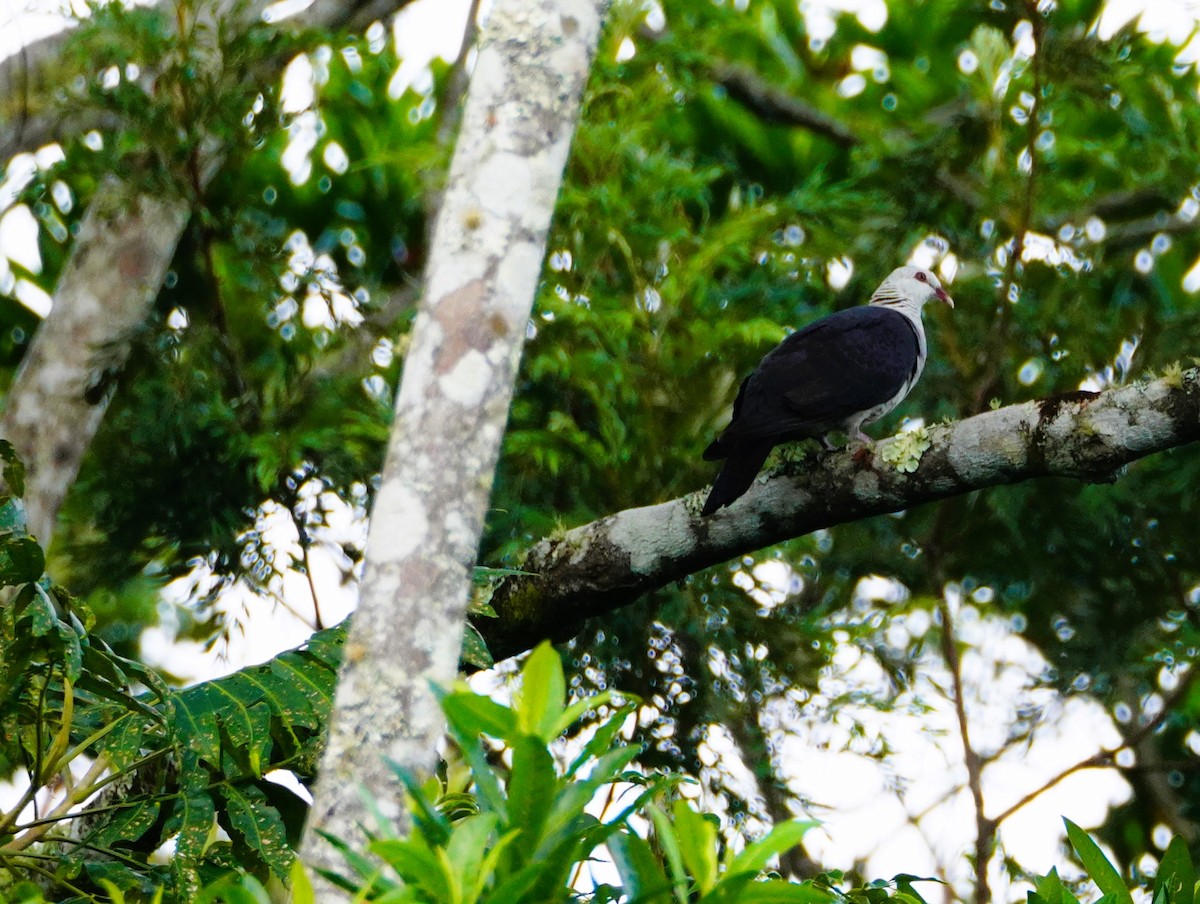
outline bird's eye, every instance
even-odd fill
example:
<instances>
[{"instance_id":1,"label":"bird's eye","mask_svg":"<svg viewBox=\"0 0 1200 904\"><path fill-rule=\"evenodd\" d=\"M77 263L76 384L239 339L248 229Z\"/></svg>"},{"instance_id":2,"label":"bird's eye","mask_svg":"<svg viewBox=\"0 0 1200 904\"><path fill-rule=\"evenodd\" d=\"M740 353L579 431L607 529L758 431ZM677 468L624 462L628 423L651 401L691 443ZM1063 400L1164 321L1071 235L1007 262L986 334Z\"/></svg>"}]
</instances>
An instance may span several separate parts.
<instances>
[{"instance_id":1,"label":"bird's eye","mask_svg":"<svg viewBox=\"0 0 1200 904\"><path fill-rule=\"evenodd\" d=\"M927 274L923 271L918 271L915 275L916 279L922 282L927 282Z\"/></svg>"}]
</instances>

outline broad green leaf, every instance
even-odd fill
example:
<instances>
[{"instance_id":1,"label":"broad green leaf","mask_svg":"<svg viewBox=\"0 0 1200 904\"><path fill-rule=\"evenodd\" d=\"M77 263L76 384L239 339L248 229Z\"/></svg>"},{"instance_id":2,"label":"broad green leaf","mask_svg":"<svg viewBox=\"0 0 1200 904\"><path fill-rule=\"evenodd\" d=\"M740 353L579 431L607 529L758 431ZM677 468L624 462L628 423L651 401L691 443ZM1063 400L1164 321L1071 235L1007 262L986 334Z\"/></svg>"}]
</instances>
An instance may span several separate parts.
<instances>
[{"instance_id":1,"label":"broad green leaf","mask_svg":"<svg viewBox=\"0 0 1200 904\"><path fill-rule=\"evenodd\" d=\"M88 843L100 848L109 848L119 842L133 843L138 841L157 820L161 806L159 801L140 800L119 807L113 816L87 837Z\"/></svg>"},{"instance_id":2,"label":"broad green leaf","mask_svg":"<svg viewBox=\"0 0 1200 904\"><path fill-rule=\"evenodd\" d=\"M171 814L164 828L164 837L176 836L176 854L187 861L196 862L201 858L215 829L216 805L210 792L204 785L203 776L197 776L200 780L190 786L185 786L171 803Z\"/></svg>"},{"instance_id":3,"label":"broad green leaf","mask_svg":"<svg viewBox=\"0 0 1200 904\"><path fill-rule=\"evenodd\" d=\"M508 788L508 828L520 828L525 833L519 848L525 857L529 857L542 841L542 831L553 806L558 782L553 759L540 738L525 736L517 739L512 746L512 765Z\"/></svg>"},{"instance_id":4,"label":"broad green leaf","mask_svg":"<svg viewBox=\"0 0 1200 904\"><path fill-rule=\"evenodd\" d=\"M45 561L41 548L33 538L25 536L6 539L0 537L0 586L12 586L36 581L44 573Z\"/></svg>"},{"instance_id":5,"label":"broad green leaf","mask_svg":"<svg viewBox=\"0 0 1200 904\"><path fill-rule=\"evenodd\" d=\"M715 817L709 817L698 813L683 799L676 801L672 809L674 828L682 858L700 893L705 895L716 884L718 869L718 827Z\"/></svg>"},{"instance_id":6,"label":"broad green leaf","mask_svg":"<svg viewBox=\"0 0 1200 904\"><path fill-rule=\"evenodd\" d=\"M3 481L15 496L20 497L25 494L25 471L23 463L17 454L11 442L7 440L0 440L0 461L4 462L2 473Z\"/></svg>"},{"instance_id":7,"label":"broad green leaf","mask_svg":"<svg viewBox=\"0 0 1200 904\"><path fill-rule=\"evenodd\" d=\"M809 830L820 824L815 821L794 820L775 825L762 839L748 845L728 863L727 874L736 874L742 872L757 873L763 869L770 858L795 847Z\"/></svg>"},{"instance_id":8,"label":"broad green leaf","mask_svg":"<svg viewBox=\"0 0 1200 904\"><path fill-rule=\"evenodd\" d=\"M481 669L489 668L494 664L494 660L481 634L470 622L466 621L460 656L461 661Z\"/></svg>"},{"instance_id":9,"label":"broad green leaf","mask_svg":"<svg viewBox=\"0 0 1200 904\"><path fill-rule=\"evenodd\" d=\"M517 723L513 711L484 696L468 692L455 692L444 697L441 704L458 736L466 735L473 738L480 733L500 740L511 741L518 736Z\"/></svg>"},{"instance_id":10,"label":"broad green leaf","mask_svg":"<svg viewBox=\"0 0 1200 904\"><path fill-rule=\"evenodd\" d=\"M204 683L171 697L177 736L189 749L211 765L218 766L220 762L221 744L218 717L212 706L212 695Z\"/></svg>"},{"instance_id":11,"label":"broad green leaf","mask_svg":"<svg viewBox=\"0 0 1200 904\"><path fill-rule=\"evenodd\" d=\"M649 904L664 904L672 900L672 886L649 844L631 831L617 833L608 839L607 846L620 876L624 890L632 900Z\"/></svg>"},{"instance_id":12,"label":"broad green leaf","mask_svg":"<svg viewBox=\"0 0 1200 904\"><path fill-rule=\"evenodd\" d=\"M558 654L549 642L543 642L532 653L522 669L520 690L514 695L514 706L520 730L548 742L557 738L556 727L563 711L565 692L565 685L561 661Z\"/></svg>"},{"instance_id":13,"label":"broad green leaf","mask_svg":"<svg viewBox=\"0 0 1200 904\"><path fill-rule=\"evenodd\" d=\"M668 816L657 805L651 804L646 807L655 829L655 836L665 856L670 873L672 886L675 897L679 904L687 904L689 893L689 884L677 836Z\"/></svg>"},{"instance_id":14,"label":"broad green leaf","mask_svg":"<svg viewBox=\"0 0 1200 904\"><path fill-rule=\"evenodd\" d=\"M290 869L294 856L287 844L285 827L277 811L270 805L261 789L252 784L237 787L227 784L219 787L219 793L225 804L224 811L226 818L221 820L222 824L230 834L244 843L246 851L265 864L280 878L286 877Z\"/></svg>"},{"instance_id":15,"label":"broad green leaf","mask_svg":"<svg viewBox=\"0 0 1200 904\"><path fill-rule=\"evenodd\" d=\"M485 813L463 819L454 824L449 841L445 848L447 860L453 865L452 877L456 886L455 897L458 901L471 902L476 896L476 889L480 881L481 867L488 853L489 844L493 839L499 824L497 814Z\"/></svg>"},{"instance_id":16,"label":"broad green leaf","mask_svg":"<svg viewBox=\"0 0 1200 904\"><path fill-rule=\"evenodd\" d=\"M383 839L369 843L369 850L383 859L407 883L426 892L433 901L448 902L454 900L455 879L447 865L439 856L440 848L432 849L411 839Z\"/></svg>"},{"instance_id":17,"label":"broad green leaf","mask_svg":"<svg viewBox=\"0 0 1200 904\"><path fill-rule=\"evenodd\" d=\"M300 859L296 857L289 872L288 883L291 904L316 904L314 890L306 869Z\"/></svg>"},{"instance_id":18,"label":"broad green leaf","mask_svg":"<svg viewBox=\"0 0 1200 904\"><path fill-rule=\"evenodd\" d=\"M1193 866L1186 843L1182 837L1176 835L1170 842L1160 862L1154 885L1154 893L1156 900L1160 890L1165 891L1167 904L1193 904L1196 884L1196 879Z\"/></svg>"},{"instance_id":19,"label":"broad green leaf","mask_svg":"<svg viewBox=\"0 0 1200 904\"><path fill-rule=\"evenodd\" d=\"M1061 882L1056 869L1052 868L1048 874L1038 880L1036 884L1036 891L1028 893L1039 898L1042 904L1079 904L1074 896Z\"/></svg>"},{"instance_id":20,"label":"broad green leaf","mask_svg":"<svg viewBox=\"0 0 1200 904\"><path fill-rule=\"evenodd\" d=\"M1065 817L1064 822L1070 842L1090 878L1095 882L1105 896L1111 898L1114 904L1132 904L1132 898L1120 873L1086 832Z\"/></svg>"},{"instance_id":21,"label":"broad green leaf","mask_svg":"<svg viewBox=\"0 0 1200 904\"><path fill-rule=\"evenodd\" d=\"M838 899L831 891L817 887L810 882L798 883L790 883L778 880L772 880L765 882L753 882L741 889L736 900L738 904L830 904Z\"/></svg>"}]
</instances>

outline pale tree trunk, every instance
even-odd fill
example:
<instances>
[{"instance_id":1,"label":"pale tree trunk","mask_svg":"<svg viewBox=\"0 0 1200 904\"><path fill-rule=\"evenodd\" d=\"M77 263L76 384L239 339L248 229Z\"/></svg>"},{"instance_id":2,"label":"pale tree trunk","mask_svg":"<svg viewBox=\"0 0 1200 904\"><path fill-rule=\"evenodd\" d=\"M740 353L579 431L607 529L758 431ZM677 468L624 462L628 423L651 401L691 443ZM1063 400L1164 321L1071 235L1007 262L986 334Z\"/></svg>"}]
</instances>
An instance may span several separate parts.
<instances>
[{"instance_id":1,"label":"pale tree trunk","mask_svg":"<svg viewBox=\"0 0 1200 904\"><path fill-rule=\"evenodd\" d=\"M89 208L55 292L51 310L40 327L4 400L0 437L10 441L27 465L26 504L29 529L45 549L51 544L57 514L107 408L107 398L91 403L84 395L104 370L119 370L128 355L130 334L149 312L191 212L187 200L136 194L136 186L109 181L98 191ZM69 31L40 40L0 64L0 161L20 150L32 150L74 129L117 125L87 114L58 115L50 98L64 87L53 80ZM387 12L403 8L411 0L319 0L302 17L303 24L319 27L365 24ZM268 0L234 3L229 0L201 1L192 12L209 25L204 34L213 35L226 28L244 29L261 16ZM215 172L222 150L211 141L202 154L201 190ZM271 78L289 61L280 58ZM223 65L214 47L213 65Z\"/></svg>"},{"instance_id":2,"label":"pale tree trunk","mask_svg":"<svg viewBox=\"0 0 1200 904\"><path fill-rule=\"evenodd\" d=\"M144 196L129 201L125 185L111 178L102 184L85 214L68 261L56 289L53 308L34 336L6 400L0 423L0 437L10 440L25 463L27 476L25 501L28 530L46 548L51 540L57 513L107 407L107 393L93 393L105 371L125 361L132 333L146 317L156 297L189 214L188 204L180 199L159 200Z\"/></svg>"},{"instance_id":3,"label":"pale tree trunk","mask_svg":"<svg viewBox=\"0 0 1200 904\"><path fill-rule=\"evenodd\" d=\"M359 825L369 823L359 787L373 795L385 813L402 821L402 790L384 757L418 772L432 768L444 722L430 684L447 685L455 676L474 564L520 354L543 259L546 237L603 14L604 0L498 0L486 26L467 97L461 129L431 247L423 297L407 352L381 485L374 504L359 603L349 636L302 855L309 864L338 867L336 853L313 831L319 829L359 846L365 840Z\"/></svg>"}]
</instances>

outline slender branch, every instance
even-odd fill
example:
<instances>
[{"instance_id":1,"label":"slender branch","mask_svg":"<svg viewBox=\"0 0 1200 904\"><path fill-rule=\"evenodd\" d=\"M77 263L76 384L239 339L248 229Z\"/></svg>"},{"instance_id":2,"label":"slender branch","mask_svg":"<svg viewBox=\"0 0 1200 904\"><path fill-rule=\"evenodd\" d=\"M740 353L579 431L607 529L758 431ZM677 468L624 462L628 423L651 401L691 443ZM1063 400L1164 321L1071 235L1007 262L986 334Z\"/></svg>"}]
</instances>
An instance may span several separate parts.
<instances>
[{"instance_id":1,"label":"slender branch","mask_svg":"<svg viewBox=\"0 0 1200 904\"><path fill-rule=\"evenodd\" d=\"M66 794L63 799L50 813L33 823L22 834L0 847L0 853L9 854L21 851L44 836L54 824L67 816L71 808L86 799L101 786L96 784L98 777L110 766L107 759L102 753L96 759L73 793Z\"/></svg>"},{"instance_id":2,"label":"slender branch","mask_svg":"<svg viewBox=\"0 0 1200 904\"><path fill-rule=\"evenodd\" d=\"M311 541L310 539L301 543L303 557L304 571L312 599L312 603L314 611L315 630L322 630L325 626L319 606L319 598L313 575L310 555Z\"/></svg>"},{"instance_id":3,"label":"slender branch","mask_svg":"<svg viewBox=\"0 0 1200 904\"><path fill-rule=\"evenodd\" d=\"M971 744L959 655L953 615L944 593L939 596L937 605L942 621L941 641L943 654L951 675L954 705L968 778L968 784L976 815L975 868L975 899L978 904L989 904L991 894L987 870L991 855L996 822L985 818L982 784L982 759Z\"/></svg>"},{"instance_id":4,"label":"slender branch","mask_svg":"<svg viewBox=\"0 0 1200 904\"><path fill-rule=\"evenodd\" d=\"M1117 757L1123 750L1131 750L1158 730L1168 717L1174 713L1177 706L1187 695L1200 672L1194 668L1184 678L1164 703L1159 713L1133 733L1126 736L1121 744L1114 748L1102 750L1066 768L993 818L992 822L998 825L1044 793L1075 773L1086 769L1118 766Z\"/></svg>"},{"instance_id":5,"label":"slender branch","mask_svg":"<svg viewBox=\"0 0 1200 904\"><path fill-rule=\"evenodd\" d=\"M741 65L719 61L709 66L709 73L715 82L723 87L731 98L739 102L765 122L796 126L828 139L844 149L860 144L860 138L846 126L821 111L766 81L753 70Z\"/></svg>"}]
</instances>

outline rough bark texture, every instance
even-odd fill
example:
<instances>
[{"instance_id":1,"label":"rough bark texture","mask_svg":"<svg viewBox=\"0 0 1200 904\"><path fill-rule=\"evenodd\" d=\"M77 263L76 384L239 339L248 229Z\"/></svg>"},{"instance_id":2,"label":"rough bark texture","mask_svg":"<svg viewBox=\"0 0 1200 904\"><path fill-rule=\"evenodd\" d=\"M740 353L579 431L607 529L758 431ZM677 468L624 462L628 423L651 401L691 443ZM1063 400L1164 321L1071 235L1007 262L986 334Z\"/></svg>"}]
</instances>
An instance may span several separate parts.
<instances>
[{"instance_id":1,"label":"rough bark texture","mask_svg":"<svg viewBox=\"0 0 1200 904\"><path fill-rule=\"evenodd\" d=\"M146 317L190 214L185 200L142 196L125 202L114 184L96 195L72 252L72 260L55 291L54 306L39 330L5 399L5 412L0 422L0 436L11 441L28 465L26 502L30 531L48 548L57 514L104 414L106 400L90 405L83 396L102 368L119 368L128 352L127 335ZM37 100L58 89L61 73L56 67L70 32L62 32L31 44L20 53L0 62L0 162L20 150L32 150L61 136L65 130L116 125L103 119L64 119ZM318 0L300 17L305 25L323 27L364 24L405 7L410 0ZM224 28L247 24L261 16L269 0L226 0L201 9L205 17ZM205 147L202 182L207 185L222 154L219 147Z\"/></svg>"},{"instance_id":2,"label":"rough bark texture","mask_svg":"<svg viewBox=\"0 0 1200 904\"><path fill-rule=\"evenodd\" d=\"M26 510L28 529L45 548L51 543L56 515L108 404L104 393L89 401L88 394L106 370L126 359L131 332L145 319L162 282L190 210L184 200L142 197L129 202L122 184L110 179L102 185L89 207L55 293L53 309L37 331L7 397L0 421L0 437L10 440L25 463L27 474Z\"/></svg>"},{"instance_id":3,"label":"rough bark texture","mask_svg":"<svg viewBox=\"0 0 1200 904\"><path fill-rule=\"evenodd\" d=\"M322 760L303 854L309 863L333 865L335 853L310 830L317 828L358 844L364 815L358 788L365 785L389 815L400 818L400 789L384 757L416 770L432 767L443 718L430 685L448 683L455 675L474 562L519 358L542 261L546 237L602 16L603 0L500 0L491 13L472 78L461 130L433 240L422 302L405 362L381 486L373 508L360 600L346 648L327 748Z\"/></svg>"},{"instance_id":4,"label":"rough bark texture","mask_svg":"<svg viewBox=\"0 0 1200 904\"><path fill-rule=\"evenodd\" d=\"M575 635L584 619L624 606L643 594L709 566L812 531L998 485L1047 476L1065 476L1093 482L1116 480L1122 467L1145 456L1200 439L1200 372L1194 369L1179 376L1095 393L1081 392L1010 406L929 430L931 442L913 473L903 473L882 459L883 441L872 449L844 450L785 465L760 480L734 505L704 520L699 515L703 492L657 505L623 511L535 545L518 567L538 576L510 578L499 586L491 601L500 618L480 620L479 627L497 659L524 651L543 638L565 639Z\"/></svg>"}]
</instances>

